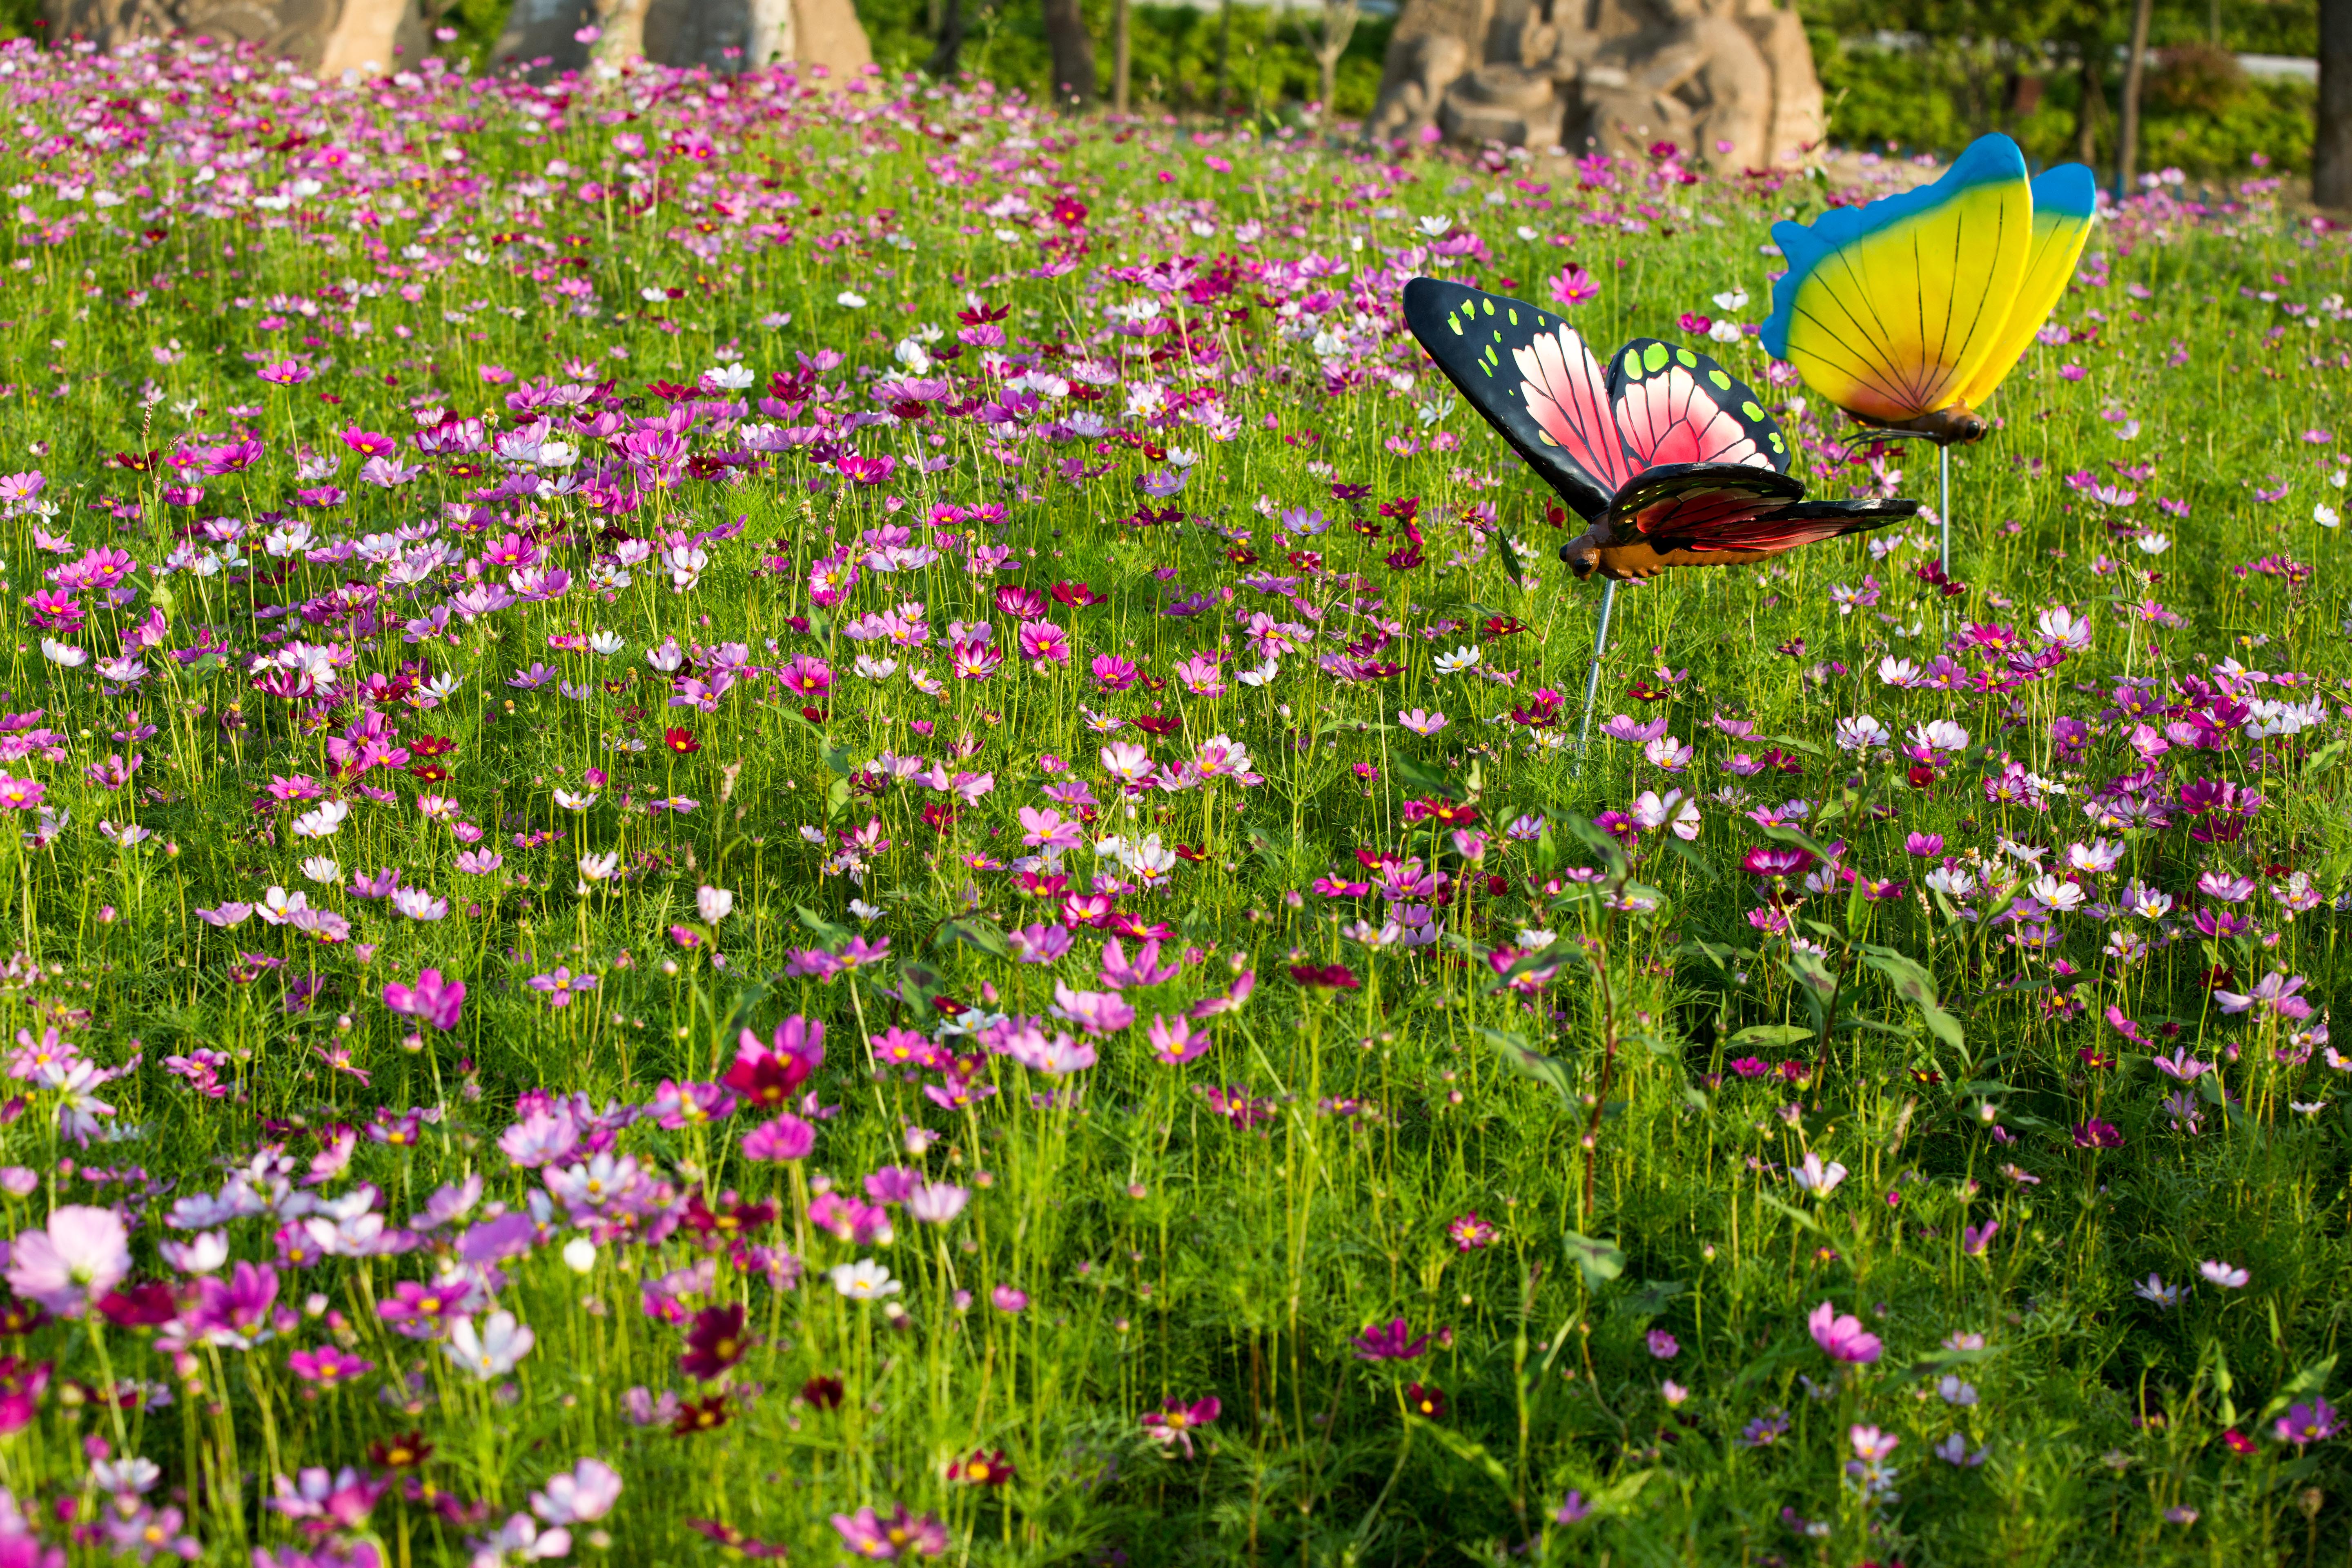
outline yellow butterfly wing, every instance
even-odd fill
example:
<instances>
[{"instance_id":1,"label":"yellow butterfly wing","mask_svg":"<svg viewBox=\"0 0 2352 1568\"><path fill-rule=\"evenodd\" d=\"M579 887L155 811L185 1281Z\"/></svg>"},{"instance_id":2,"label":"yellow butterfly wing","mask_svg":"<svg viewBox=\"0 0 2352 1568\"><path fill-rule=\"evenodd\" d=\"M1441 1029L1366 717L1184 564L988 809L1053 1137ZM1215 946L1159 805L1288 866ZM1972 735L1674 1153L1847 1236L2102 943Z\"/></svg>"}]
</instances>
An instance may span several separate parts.
<instances>
[{"instance_id":1,"label":"yellow butterfly wing","mask_svg":"<svg viewBox=\"0 0 2352 1568\"><path fill-rule=\"evenodd\" d=\"M1849 411L1887 423L1909 419L1958 403L1993 355L2025 275L2032 240L2032 199L2022 154L2010 138L1993 134L1973 143L1935 184L1856 207L1833 209L1811 226L1780 223L1771 230L1790 267L1774 287L1774 308L1759 336L1769 353L1794 363L1812 390Z\"/></svg>"},{"instance_id":2,"label":"yellow butterfly wing","mask_svg":"<svg viewBox=\"0 0 2352 1568\"><path fill-rule=\"evenodd\" d=\"M1990 355L1962 392L1961 402L1980 409L2027 350L2063 295L2087 239L2095 211L2097 186L2093 172L2082 164L2065 164L2048 170L2031 184L2033 201L2032 243L2023 279Z\"/></svg>"}]
</instances>

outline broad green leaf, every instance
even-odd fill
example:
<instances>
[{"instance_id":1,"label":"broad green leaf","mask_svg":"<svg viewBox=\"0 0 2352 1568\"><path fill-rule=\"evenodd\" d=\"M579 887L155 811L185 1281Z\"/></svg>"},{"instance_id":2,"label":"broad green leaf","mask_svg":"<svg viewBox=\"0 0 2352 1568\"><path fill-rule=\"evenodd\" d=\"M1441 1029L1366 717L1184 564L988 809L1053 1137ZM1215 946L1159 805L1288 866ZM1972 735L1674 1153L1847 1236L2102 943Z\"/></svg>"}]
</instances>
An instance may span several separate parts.
<instances>
[{"instance_id":1,"label":"broad green leaf","mask_svg":"<svg viewBox=\"0 0 2352 1568\"><path fill-rule=\"evenodd\" d=\"M1624 1254L1612 1242L1588 1237L1573 1230L1563 1234L1568 1255L1582 1274L1588 1289L1595 1291L1622 1276L1626 1261Z\"/></svg>"},{"instance_id":2,"label":"broad green leaf","mask_svg":"<svg viewBox=\"0 0 2352 1568\"><path fill-rule=\"evenodd\" d=\"M1865 963L1888 976L1896 993L1917 1007L1930 1030L1942 1041L1957 1049L1964 1047L1964 1035L1959 1020L1941 1006L1932 977L1923 966L1894 949L1866 943L1862 950Z\"/></svg>"}]
</instances>

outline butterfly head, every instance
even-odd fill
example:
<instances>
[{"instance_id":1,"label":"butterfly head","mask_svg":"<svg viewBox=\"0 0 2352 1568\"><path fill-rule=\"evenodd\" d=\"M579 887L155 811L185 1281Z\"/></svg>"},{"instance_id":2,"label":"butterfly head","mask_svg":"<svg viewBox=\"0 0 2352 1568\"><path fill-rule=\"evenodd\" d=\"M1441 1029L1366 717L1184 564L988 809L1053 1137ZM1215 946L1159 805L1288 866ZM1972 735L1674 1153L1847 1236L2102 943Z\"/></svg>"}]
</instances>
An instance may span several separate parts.
<instances>
[{"instance_id":1,"label":"butterfly head","mask_svg":"<svg viewBox=\"0 0 2352 1568\"><path fill-rule=\"evenodd\" d=\"M1904 420L1889 422L1885 427L1892 430L1911 432L1925 436L1940 446L1970 445L1979 440L1988 433L1990 426L1986 419L1964 403L1956 404Z\"/></svg>"}]
</instances>

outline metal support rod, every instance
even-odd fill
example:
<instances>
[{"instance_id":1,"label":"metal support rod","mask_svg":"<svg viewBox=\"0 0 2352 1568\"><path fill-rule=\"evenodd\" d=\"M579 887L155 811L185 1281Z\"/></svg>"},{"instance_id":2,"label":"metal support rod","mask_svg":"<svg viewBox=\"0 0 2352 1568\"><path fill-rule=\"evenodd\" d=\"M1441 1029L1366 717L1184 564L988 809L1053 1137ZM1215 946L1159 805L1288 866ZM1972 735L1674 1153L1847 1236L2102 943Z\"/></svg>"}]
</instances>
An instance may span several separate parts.
<instances>
[{"instance_id":1,"label":"metal support rod","mask_svg":"<svg viewBox=\"0 0 2352 1568\"><path fill-rule=\"evenodd\" d=\"M1939 445L1939 490L1938 515L1941 531L1940 565L1947 577L1950 574L1950 499L1949 447Z\"/></svg>"},{"instance_id":2,"label":"metal support rod","mask_svg":"<svg viewBox=\"0 0 2352 1568\"><path fill-rule=\"evenodd\" d=\"M1584 755L1601 674L1601 668L1617 584L1613 579L1605 584L1589 670L1582 721L1580 729L1578 747L1579 771Z\"/></svg>"}]
</instances>

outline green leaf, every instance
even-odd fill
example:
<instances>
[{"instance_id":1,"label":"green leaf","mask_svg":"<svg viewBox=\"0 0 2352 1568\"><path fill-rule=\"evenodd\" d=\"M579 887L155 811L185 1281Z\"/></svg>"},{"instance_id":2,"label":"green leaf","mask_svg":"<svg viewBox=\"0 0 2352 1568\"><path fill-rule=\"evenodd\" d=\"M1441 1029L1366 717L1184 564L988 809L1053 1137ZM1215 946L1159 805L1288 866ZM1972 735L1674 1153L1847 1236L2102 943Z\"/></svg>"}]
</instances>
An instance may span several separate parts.
<instances>
[{"instance_id":1,"label":"green leaf","mask_svg":"<svg viewBox=\"0 0 2352 1568\"><path fill-rule=\"evenodd\" d=\"M1588 1237L1575 1231L1564 1233L1564 1241L1570 1258L1581 1272L1588 1289L1595 1291L1622 1276L1626 1261L1624 1254L1612 1242Z\"/></svg>"},{"instance_id":2,"label":"green leaf","mask_svg":"<svg viewBox=\"0 0 2352 1568\"><path fill-rule=\"evenodd\" d=\"M1429 1422L1418 1416L1408 1415L1406 1419L1413 1429L1425 1433L1441 1446L1481 1471L1496 1485L1507 1501L1514 1498L1515 1490L1508 1469L1482 1445L1465 1436L1450 1426Z\"/></svg>"},{"instance_id":3,"label":"green leaf","mask_svg":"<svg viewBox=\"0 0 2352 1568\"><path fill-rule=\"evenodd\" d=\"M2301 1370L2270 1400L2257 1418L2257 1425L2268 1423L2285 1413L2291 1404L2325 1392L2337 1359L2336 1355L2331 1355Z\"/></svg>"},{"instance_id":4,"label":"green leaf","mask_svg":"<svg viewBox=\"0 0 2352 1568\"><path fill-rule=\"evenodd\" d=\"M1818 1037L1816 1031L1793 1025L1777 1024L1751 1026L1736 1033L1727 1043L1734 1046L1751 1046L1776 1049Z\"/></svg>"},{"instance_id":5,"label":"green leaf","mask_svg":"<svg viewBox=\"0 0 2352 1568\"><path fill-rule=\"evenodd\" d=\"M1680 952L1685 955L1696 953L1710 960L1727 977L1737 973L1739 962L1755 963L1759 956L1755 951L1701 939L1692 939L1685 943Z\"/></svg>"},{"instance_id":6,"label":"green leaf","mask_svg":"<svg viewBox=\"0 0 2352 1568\"><path fill-rule=\"evenodd\" d=\"M1820 1234L1822 1227L1815 1217L1768 1194L1759 1191L1755 1194L1760 1204L1798 1223L1802 1228Z\"/></svg>"},{"instance_id":7,"label":"green leaf","mask_svg":"<svg viewBox=\"0 0 2352 1568\"><path fill-rule=\"evenodd\" d=\"M1862 950L1864 962L1889 977L1896 993L1916 1007L1932 1033L1956 1049L1964 1048L1964 1035L1959 1020L1941 1006L1932 977L1923 966L1894 949L1866 943Z\"/></svg>"},{"instance_id":8,"label":"green leaf","mask_svg":"<svg viewBox=\"0 0 2352 1568\"><path fill-rule=\"evenodd\" d=\"M1777 824L1763 827L1762 832L1767 837L1804 850L1815 857L1817 860L1826 862L1832 858L1826 847L1800 829L1785 824Z\"/></svg>"},{"instance_id":9,"label":"green leaf","mask_svg":"<svg viewBox=\"0 0 2352 1568\"><path fill-rule=\"evenodd\" d=\"M971 947L985 954L1002 959L1009 959L1011 955L1003 931L992 921L977 916L943 923L932 942L935 949L951 941Z\"/></svg>"},{"instance_id":10,"label":"green leaf","mask_svg":"<svg viewBox=\"0 0 2352 1568\"><path fill-rule=\"evenodd\" d=\"M1403 752L1392 751L1389 754L1388 764L1391 773L1411 789L1422 795L1437 795L1450 801L1461 799L1463 792L1460 785Z\"/></svg>"},{"instance_id":11,"label":"green leaf","mask_svg":"<svg viewBox=\"0 0 2352 1568\"><path fill-rule=\"evenodd\" d=\"M1668 1305L1687 1289L1682 1281L1664 1280L1660 1281L1644 1281L1633 1287L1619 1302L1620 1310L1643 1316L1654 1316L1665 1310Z\"/></svg>"},{"instance_id":12,"label":"green leaf","mask_svg":"<svg viewBox=\"0 0 2352 1568\"><path fill-rule=\"evenodd\" d=\"M852 934L847 929L830 921L805 905L796 905L796 912L801 924L828 948L836 950L845 945Z\"/></svg>"},{"instance_id":13,"label":"green leaf","mask_svg":"<svg viewBox=\"0 0 2352 1568\"><path fill-rule=\"evenodd\" d=\"M2311 754L2304 765L2303 776L2307 779L2315 777L2342 756L2348 746L2352 746L2352 740L2340 739L2331 742Z\"/></svg>"},{"instance_id":14,"label":"green leaf","mask_svg":"<svg viewBox=\"0 0 2352 1568\"><path fill-rule=\"evenodd\" d=\"M1551 1087L1571 1109L1578 1104L1571 1070L1565 1061L1532 1048L1523 1037L1475 1026L1476 1033L1496 1046L1505 1063L1522 1075Z\"/></svg>"},{"instance_id":15,"label":"green leaf","mask_svg":"<svg viewBox=\"0 0 2352 1568\"><path fill-rule=\"evenodd\" d=\"M1616 840L1597 827L1589 820L1573 813L1562 813L1559 822L1600 858L1611 881L1622 883L1630 873L1630 867L1622 847Z\"/></svg>"},{"instance_id":16,"label":"green leaf","mask_svg":"<svg viewBox=\"0 0 2352 1568\"><path fill-rule=\"evenodd\" d=\"M907 1007L920 1014L918 1022L929 1022L931 1000L945 990L943 977L936 968L919 961L905 961L899 964L900 997Z\"/></svg>"}]
</instances>

